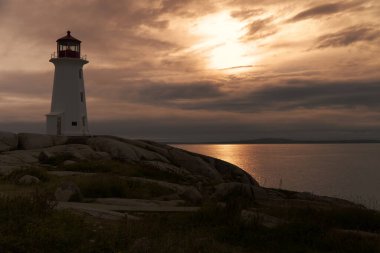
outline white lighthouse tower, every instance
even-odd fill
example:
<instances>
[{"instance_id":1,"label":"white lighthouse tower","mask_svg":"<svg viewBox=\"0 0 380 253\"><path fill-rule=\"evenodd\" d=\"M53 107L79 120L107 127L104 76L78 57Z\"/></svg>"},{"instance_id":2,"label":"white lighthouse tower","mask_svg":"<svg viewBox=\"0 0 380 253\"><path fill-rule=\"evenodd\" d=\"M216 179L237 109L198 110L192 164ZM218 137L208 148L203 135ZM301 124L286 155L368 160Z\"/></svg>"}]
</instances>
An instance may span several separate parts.
<instances>
[{"instance_id":1,"label":"white lighthouse tower","mask_svg":"<svg viewBox=\"0 0 380 253\"><path fill-rule=\"evenodd\" d=\"M55 66L54 81L51 105L51 112L45 116L47 116L47 133L51 135L62 135L71 136L86 135L89 133L88 128L85 92L83 74L83 66L89 62L81 56L81 41L71 36L70 31L67 31L67 35L57 40L57 54L53 56L50 60Z\"/></svg>"}]
</instances>

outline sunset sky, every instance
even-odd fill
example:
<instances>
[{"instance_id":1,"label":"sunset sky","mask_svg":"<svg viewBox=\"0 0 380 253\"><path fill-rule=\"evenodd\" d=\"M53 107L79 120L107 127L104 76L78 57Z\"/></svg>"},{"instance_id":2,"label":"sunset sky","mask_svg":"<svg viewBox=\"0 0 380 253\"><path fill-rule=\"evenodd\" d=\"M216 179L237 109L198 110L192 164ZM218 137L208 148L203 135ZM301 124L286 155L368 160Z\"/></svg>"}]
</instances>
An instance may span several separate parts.
<instances>
[{"instance_id":1,"label":"sunset sky","mask_svg":"<svg viewBox=\"0 0 380 253\"><path fill-rule=\"evenodd\" d=\"M0 130L20 132L45 132L45 114L49 113L54 71L54 65L48 62L56 47L56 40L71 30L73 36L82 40L82 54L86 54L90 62L84 70L90 131L95 134L108 134L166 141L209 141L251 139L269 137L308 139L333 139L380 138L380 1L372 0L347 1L271 0L169 0L107 1L99 0L63 1L29 0L0 0Z\"/></svg>"}]
</instances>

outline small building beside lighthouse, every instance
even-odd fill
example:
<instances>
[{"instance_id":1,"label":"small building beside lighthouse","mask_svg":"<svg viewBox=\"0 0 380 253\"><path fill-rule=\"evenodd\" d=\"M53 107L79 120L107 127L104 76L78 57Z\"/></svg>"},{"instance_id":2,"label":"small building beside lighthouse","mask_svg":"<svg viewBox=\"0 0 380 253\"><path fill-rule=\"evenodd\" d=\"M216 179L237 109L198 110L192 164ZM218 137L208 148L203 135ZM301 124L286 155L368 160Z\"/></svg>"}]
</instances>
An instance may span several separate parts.
<instances>
[{"instance_id":1,"label":"small building beside lighthouse","mask_svg":"<svg viewBox=\"0 0 380 253\"><path fill-rule=\"evenodd\" d=\"M86 103L86 99L84 81L83 66L89 62L85 58L81 56L81 41L73 37L69 31L67 31L67 35L57 40L57 53L52 56L50 60L55 66L54 79L51 106L51 111L46 116L47 134L54 135L77 136L89 134L88 125Z\"/></svg>"}]
</instances>

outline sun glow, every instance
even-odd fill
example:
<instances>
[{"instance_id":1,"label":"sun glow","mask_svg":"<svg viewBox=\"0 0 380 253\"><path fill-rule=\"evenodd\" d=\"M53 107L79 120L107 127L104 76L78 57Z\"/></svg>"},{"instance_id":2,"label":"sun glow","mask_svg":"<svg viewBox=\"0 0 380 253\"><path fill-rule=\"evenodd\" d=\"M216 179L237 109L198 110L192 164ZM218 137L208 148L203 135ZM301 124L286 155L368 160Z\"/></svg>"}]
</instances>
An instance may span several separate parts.
<instances>
[{"instance_id":1,"label":"sun glow","mask_svg":"<svg viewBox=\"0 0 380 253\"><path fill-rule=\"evenodd\" d=\"M249 54L252 49L241 41L241 39L246 33L246 23L237 20L231 17L227 12L211 15L202 18L195 26L194 33L200 37L200 42L191 48L195 50L200 50L206 54L209 60L209 67L215 69L236 69L249 67L254 63L253 58Z\"/></svg>"}]
</instances>

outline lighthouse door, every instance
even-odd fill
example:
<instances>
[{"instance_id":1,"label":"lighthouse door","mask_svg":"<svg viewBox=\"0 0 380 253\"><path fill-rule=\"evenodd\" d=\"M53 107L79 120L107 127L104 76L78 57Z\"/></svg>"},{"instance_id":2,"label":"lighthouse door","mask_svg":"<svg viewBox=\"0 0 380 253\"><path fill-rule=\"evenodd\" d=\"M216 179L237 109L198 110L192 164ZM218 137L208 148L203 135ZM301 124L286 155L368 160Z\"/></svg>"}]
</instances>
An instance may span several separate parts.
<instances>
[{"instance_id":1,"label":"lighthouse door","mask_svg":"<svg viewBox=\"0 0 380 253\"><path fill-rule=\"evenodd\" d=\"M57 119L57 135L62 135L62 131L61 126L62 121L60 116L58 116Z\"/></svg>"}]
</instances>

